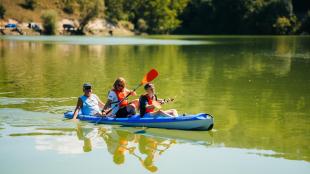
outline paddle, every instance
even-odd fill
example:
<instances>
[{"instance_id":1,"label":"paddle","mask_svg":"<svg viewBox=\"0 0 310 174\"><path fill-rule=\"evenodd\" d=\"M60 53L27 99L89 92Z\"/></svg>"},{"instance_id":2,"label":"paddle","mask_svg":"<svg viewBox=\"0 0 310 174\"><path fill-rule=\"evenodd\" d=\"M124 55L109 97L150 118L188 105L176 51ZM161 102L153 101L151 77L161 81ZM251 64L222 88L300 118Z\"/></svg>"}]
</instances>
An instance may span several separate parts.
<instances>
[{"instance_id":1,"label":"paddle","mask_svg":"<svg viewBox=\"0 0 310 174\"><path fill-rule=\"evenodd\" d=\"M160 102L158 101L153 101L152 104L156 107L154 108L161 109L161 105L174 101L173 97L172 99L168 98L169 99L162 99L164 100Z\"/></svg>"},{"instance_id":2,"label":"paddle","mask_svg":"<svg viewBox=\"0 0 310 174\"><path fill-rule=\"evenodd\" d=\"M150 82L155 79L158 75L158 73L155 69L151 69L143 78L139 84L136 88L134 88L132 92L134 92L140 87L145 84ZM106 116L108 114L114 109L122 102L128 98L131 94L130 92L127 96L117 103L117 105L116 105L106 112ZM102 117L101 119L99 119L96 123L96 124L101 121Z\"/></svg>"}]
</instances>

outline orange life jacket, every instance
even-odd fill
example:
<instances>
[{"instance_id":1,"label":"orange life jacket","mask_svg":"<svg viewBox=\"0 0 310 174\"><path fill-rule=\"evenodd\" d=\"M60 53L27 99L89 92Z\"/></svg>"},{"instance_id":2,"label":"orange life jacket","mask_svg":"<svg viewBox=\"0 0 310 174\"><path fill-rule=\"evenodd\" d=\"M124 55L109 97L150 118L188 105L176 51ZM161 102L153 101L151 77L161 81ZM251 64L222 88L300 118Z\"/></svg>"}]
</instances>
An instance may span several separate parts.
<instances>
[{"instance_id":1,"label":"orange life jacket","mask_svg":"<svg viewBox=\"0 0 310 174\"><path fill-rule=\"evenodd\" d=\"M115 92L118 99L118 103L119 102L125 98L127 94L125 92L121 91L113 90ZM123 101L119 104L120 107L124 107L128 105L128 100L127 99Z\"/></svg>"},{"instance_id":2,"label":"orange life jacket","mask_svg":"<svg viewBox=\"0 0 310 174\"><path fill-rule=\"evenodd\" d=\"M148 105L152 105L153 103L153 99L150 97L148 96L150 95L146 95L148 103ZM154 112L154 108L151 109L147 108L146 109L145 113L147 113ZM157 97L155 96L154 96L155 98Z\"/></svg>"}]
</instances>

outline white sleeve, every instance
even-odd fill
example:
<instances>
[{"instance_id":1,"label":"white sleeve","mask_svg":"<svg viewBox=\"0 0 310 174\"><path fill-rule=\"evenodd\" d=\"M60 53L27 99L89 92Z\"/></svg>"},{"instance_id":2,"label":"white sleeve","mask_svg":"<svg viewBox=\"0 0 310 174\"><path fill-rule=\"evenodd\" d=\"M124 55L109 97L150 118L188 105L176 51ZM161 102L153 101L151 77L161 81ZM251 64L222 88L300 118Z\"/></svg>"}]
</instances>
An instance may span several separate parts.
<instances>
[{"instance_id":1,"label":"white sleeve","mask_svg":"<svg viewBox=\"0 0 310 174\"><path fill-rule=\"evenodd\" d=\"M117 97L115 92L111 90L108 95L108 99L112 101L113 102L117 101Z\"/></svg>"},{"instance_id":2,"label":"white sleeve","mask_svg":"<svg viewBox=\"0 0 310 174\"><path fill-rule=\"evenodd\" d=\"M98 102L100 101L99 97L95 94L93 94L95 98L96 98Z\"/></svg>"}]
</instances>

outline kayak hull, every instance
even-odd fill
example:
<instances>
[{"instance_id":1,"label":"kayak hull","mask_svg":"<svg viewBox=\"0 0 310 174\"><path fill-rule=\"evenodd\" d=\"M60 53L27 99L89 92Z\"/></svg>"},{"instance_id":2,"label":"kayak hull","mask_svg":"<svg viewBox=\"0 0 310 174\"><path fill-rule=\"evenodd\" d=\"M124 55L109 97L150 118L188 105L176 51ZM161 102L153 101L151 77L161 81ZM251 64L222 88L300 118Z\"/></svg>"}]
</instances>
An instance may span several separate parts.
<instances>
[{"instance_id":1,"label":"kayak hull","mask_svg":"<svg viewBox=\"0 0 310 174\"><path fill-rule=\"evenodd\" d=\"M99 124L105 124L120 125L132 127L139 127L162 128L169 129L192 130L212 130L214 123L213 117L211 115L203 113L199 113L201 114L190 115L175 117L152 117L142 118L138 115L135 115L129 118L120 118L100 117L96 116L84 115L79 114L78 119L82 121L86 121ZM68 112L64 114L64 117L69 119L73 118L73 112Z\"/></svg>"}]
</instances>

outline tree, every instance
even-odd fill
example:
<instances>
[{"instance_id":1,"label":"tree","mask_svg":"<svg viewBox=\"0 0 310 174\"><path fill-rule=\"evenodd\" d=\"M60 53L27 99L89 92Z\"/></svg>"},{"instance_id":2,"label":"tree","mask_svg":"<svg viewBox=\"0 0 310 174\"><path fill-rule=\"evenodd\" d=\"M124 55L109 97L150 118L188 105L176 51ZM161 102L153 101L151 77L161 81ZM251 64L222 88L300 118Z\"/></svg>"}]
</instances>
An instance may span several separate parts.
<instances>
[{"instance_id":1,"label":"tree","mask_svg":"<svg viewBox=\"0 0 310 174\"><path fill-rule=\"evenodd\" d=\"M52 35L56 34L56 29L57 13L53 10L48 10L43 13L41 17L43 25L44 31L44 33L48 35Z\"/></svg>"},{"instance_id":2,"label":"tree","mask_svg":"<svg viewBox=\"0 0 310 174\"><path fill-rule=\"evenodd\" d=\"M270 34L291 33L295 32L298 22L293 10L292 1L288 0L191 0L189 4L178 18L183 21L182 25L175 31L177 32L195 34Z\"/></svg>"},{"instance_id":3,"label":"tree","mask_svg":"<svg viewBox=\"0 0 310 174\"><path fill-rule=\"evenodd\" d=\"M141 19L140 18L137 22L137 29L142 32L146 32L148 28L148 25L147 25L145 20Z\"/></svg>"},{"instance_id":4,"label":"tree","mask_svg":"<svg viewBox=\"0 0 310 174\"><path fill-rule=\"evenodd\" d=\"M267 1L261 4L256 6L254 10L249 16L247 21L246 21L248 28L248 30L252 32L250 33L263 34L273 34L277 33L277 29L273 26L277 21L279 17L285 17L289 20L292 15L293 17L293 11L291 2L287 1L279 0L273 0L271 1Z\"/></svg>"},{"instance_id":5,"label":"tree","mask_svg":"<svg viewBox=\"0 0 310 174\"><path fill-rule=\"evenodd\" d=\"M288 18L284 17L278 17L276 22L273 26L276 30L276 34L288 34L290 32L291 24L290 20Z\"/></svg>"},{"instance_id":6,"label":"tree","mask_svg":"<svg viewBox=\"0 0 310 174\"><path fill-rule=\"evenodd\" d=\"M181 23L181 21L177 18L180 13L184 10L189 1L187 0L155 0L151 1L144 1L140 3L136 3L138 4L134 12L136 17L132 19L136 25L139 19L143 19L146 23L148 27L147 32L152 33L161 33L159 34L169 33L178 27Z\"/></svg>"},{"instance_id":7,"label":"tree","mask_svg":"<svg viewBox=\"0 0 310 174\"><path fill-rule=\"evenodd\" d=\"M77 0L80 6L80 17L79 21L80 25L77 32L79 33L77 34L83 34L85 33L84 29L88 22L99 15L103 10L103 1L101 0Z\"/></svg>"},{"instance_id":8,"label":"tree","mask_svg":"<svg viewBox=\"0 0 310 174\"><path fill-rule=\"evenodd\" d=\"M124 11L125 1L123 0L105 0L106 12L106 16L109 21L115 24L119 21L122 20L128 20L126 13L125 9ZM130 5L129 8L131 8Z\"/></svg>"},{"instance_id":9,"label":"tree","mask_svg":"<svg viewBox=\"0 0 310 174\"><path fill-rule=\"evenodd\" d=\"M214 8L213 8L211 0L191 0L179 17L179 18L182 22L182 25L175 31L176 33L189 34L207 34L214 33L213 25L215 20L214 15Z\"/></svg>"},{"instance_id":10,"label":"tree","mask_svg":"<svg viewBox=\"0 0 310 174\"><path fill-rule=\"evenodd\" d=\"M300 29L300 32L305 32L309 34L310 34L310 10L309 10L303 19L302 22Z\"/></svg>"},{"instance_id":11,"label":"tree","mask_svg":"<svg viewBox=\"0 0 310 174\"><path fill-rule=\"evenodd\" d=\"M0 4L0 19L3 19L6 11L5 6L4 8L3 4Z\"/></svg>"},{"instance_id":12,"label":"tree","mask_svg":"<svg viewBox=\"0 0 310 174\"><path fill-rule=\"evenodd\" d=\"M107 19L115 23L118 21L125 20L132 22L137 30L145 30L150 33L168 33L172 31L180 25L181 21L177 17L183 10L186 6L190 0L154 0L150 1L140 0L105 0Z\"/></svg>"}]
</instances>

